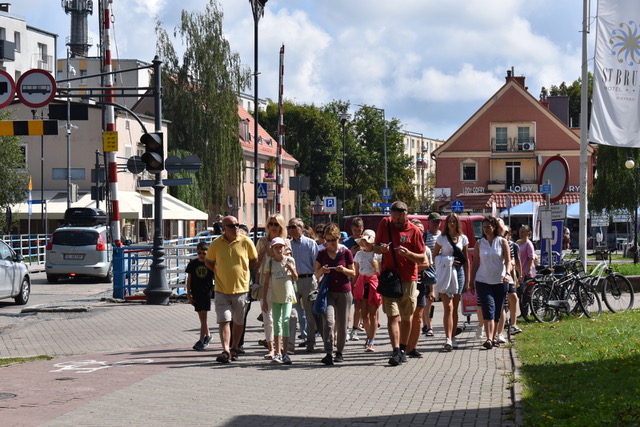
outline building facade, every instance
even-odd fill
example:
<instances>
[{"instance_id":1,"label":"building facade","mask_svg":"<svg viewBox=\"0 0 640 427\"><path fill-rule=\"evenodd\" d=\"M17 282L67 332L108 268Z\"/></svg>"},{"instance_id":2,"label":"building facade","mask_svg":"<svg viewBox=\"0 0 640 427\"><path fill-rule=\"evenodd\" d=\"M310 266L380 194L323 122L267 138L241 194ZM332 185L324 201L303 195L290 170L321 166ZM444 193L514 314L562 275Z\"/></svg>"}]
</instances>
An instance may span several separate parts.
<instances>
[{"instance_id":1,"label":"building facade","mask_svg":"<svg viewBox=\"0 0 640 427\"><path fill-rule=\"evenodd\" d=\"M431 154L445 142L425 137L420 133L408 131L404 131L403 142L404 152L411 160L411 168L413 172L413 178L412 183L416 198L419 202L419 212L426 212L431 210L434 199L434 192L433 179L435 175L436 167L436 162L431 159Z\"/></svg>"},{"instance_id":2,"label":"building facade","mask_svg":"<svg viewBox=\"0 0 640 427\"><path fill-rule=\"evenodd\" d=\"M463 202L465 212L490 213L495 209L499 211L529 200L545 203L545 197L540 192L540 177L543 167L551 157L560 156L566 160L569 173L564 195L559 202L569 204L579 202L580 180L580 140L579 129L570 128L562 111L564 105L568 111L566 99L537 100L526 89L524 76L515 76L509 71L504 85L440 147L433 153L432 158L437 161L436 180L436 208L441 211L451 211L451 201L458 200ZM593 147L588 146L587 185L593 181Z\"/></svg>"}]
</instances>

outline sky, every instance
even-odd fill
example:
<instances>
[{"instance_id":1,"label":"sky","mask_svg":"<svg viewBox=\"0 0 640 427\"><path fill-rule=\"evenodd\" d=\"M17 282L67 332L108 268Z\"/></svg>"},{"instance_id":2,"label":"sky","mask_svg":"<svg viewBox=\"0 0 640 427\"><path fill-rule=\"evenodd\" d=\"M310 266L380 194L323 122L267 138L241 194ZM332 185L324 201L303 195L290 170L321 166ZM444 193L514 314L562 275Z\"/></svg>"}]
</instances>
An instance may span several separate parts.
<instances>
[{"instance_id":1,"label":"sky","mask_svg":"<svg viewBox=\"0 0 640 427\"><path fill-rule=\"evenodd\" d=\"M296 103L322 105L335 100L349 101L354 111L360 103L384 109L386 118L398 118L406 131L415 132L429 138L446 140L505 83L506 72L513 68L516 76L525 76L529 92L537 98L541 88L577 80L581 74L582 1L570 0L394 0L267 0L264 17L259 21L259 97L278 101L278 70L280 46L285 45L284 98ZM113 0L112 53L113 58L136 59L151 62L155 54L155 25L158 18L170 35L178 22L182 11L203 11L209 0ZM254 52L254 23L249 0L217 0L224 14L223 30L232 50L240 55L243 64L253 70ZM58 34L58 58L66 56L65 39L69 36L70 18L57 0L7 0L12 3L11 13L25 17L28 25ZM98 0L94 0L94 14L89 16L89 37L98 42ZM596 26L592 26L588 39L589 71L593 70L593 47ZM595 16L596 1L592 0L590 16ZM95 45L89 55L98 55Z\"/></svg>"}]
</instances>

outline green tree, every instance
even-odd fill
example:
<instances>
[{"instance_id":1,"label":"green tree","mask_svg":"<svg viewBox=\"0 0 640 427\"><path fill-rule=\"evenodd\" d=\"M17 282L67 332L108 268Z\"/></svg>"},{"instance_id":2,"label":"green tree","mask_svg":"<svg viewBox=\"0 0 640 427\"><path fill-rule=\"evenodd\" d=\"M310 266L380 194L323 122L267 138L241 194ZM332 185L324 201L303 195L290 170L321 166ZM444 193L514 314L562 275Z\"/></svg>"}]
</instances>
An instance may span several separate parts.
<instances>
[{"instance_id":1,"label":"green tree","mask_svg":"<svg viewBox=\"0 0 640 427\"><path fill-rule=\"evenodd\" d=\"M25 167L25 158L20 143L20 138L13 136L0 137L0 182L2 182L2 186L0 186L0 209L3 213L12 205L22 202L26 199L28 183L28 176L23 172ZM0 120L11 120L11 112L7 110L0 110ZM6 220L4 214L0 216L0 229L4 232L6 228Z\"/></svg>"},{"instance_id":2,"label":"green tree","mask_svg":"<svg viewBox=\"0 0 640 427\"><path fill-rule=\"evenodd\" d=\"M162 79L164 116L171 121L171 130L169 134L169 147L198 155L204 164L197 176L198 185L189 190L191 200L199 198L210 212L220 212L228 191L240 185L243 166L243 154L239 141L239 123L237 107L237 93L249 86L250 72L242 67L239 55L231 50L222 30L223 14L216 0L210 0L204 11L189 13L183 10L180 24L174 29L173 38L180 36L184 49L181 62L169 34L162 28L160 20L156 25L158 54L164 62Z\"/></svg>"}]
</instances>

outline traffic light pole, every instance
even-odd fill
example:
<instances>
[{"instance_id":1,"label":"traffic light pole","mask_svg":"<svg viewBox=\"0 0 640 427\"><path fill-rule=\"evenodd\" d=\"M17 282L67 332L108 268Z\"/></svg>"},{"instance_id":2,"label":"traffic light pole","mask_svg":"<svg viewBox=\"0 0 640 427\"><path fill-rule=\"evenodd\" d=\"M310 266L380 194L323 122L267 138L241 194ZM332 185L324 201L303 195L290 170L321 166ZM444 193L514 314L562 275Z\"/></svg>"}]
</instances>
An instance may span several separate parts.
<instances>
[{"instance_id":1,"label":"traffic light pole","mask_svg":"<svg viewBox=\"0 0 640 427\"><path fill-rule=\"evenodd\" d=\"M148 284L144 292L147 297L147 303L155 305L167 305L172 292L168 285L166 275L165 252L163 244L162 226L163 222L163 190L165 186L162 179L161 170L155 174L154 195L154 227L152 257ZM162 133L162 118L161 97L162 93L161 76L161 67L162 61L156 56L153 61L154 79L154 116L155 132Z\"/></svg>"}]
</instances>

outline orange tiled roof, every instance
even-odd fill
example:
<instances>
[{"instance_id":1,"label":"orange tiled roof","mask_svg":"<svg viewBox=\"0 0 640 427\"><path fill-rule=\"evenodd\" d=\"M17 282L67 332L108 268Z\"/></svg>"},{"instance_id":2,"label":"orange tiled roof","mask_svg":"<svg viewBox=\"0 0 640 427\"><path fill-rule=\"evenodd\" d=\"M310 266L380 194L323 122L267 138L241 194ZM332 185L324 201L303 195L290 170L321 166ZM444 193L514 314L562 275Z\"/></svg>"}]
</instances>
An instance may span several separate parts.
<instances>
[{"instance_id":1,"label":"orange tiled roof","mask_svg":"<svg viewBox=\"0 0 640 427\"><path fill-rule=\"evenodd\" d=\"M259 154L273 157L277 157L277 138L272 137L270 134L259 125L258 130L259 135L262 139L262 143L259 143L258 150ZM240 136L239 140L244 151L254 152L254 143L255 139L253 134L254 130L254 117L246 111L241 105L238 105L238 113L240 120L248 120L249 132L251 136L249 141L245 141ZM297 163L298 161L283 149L282 152L282 160Z\"/></svg>"},{"instance_id":2,"label":"orange tiled roof","mask_svg":"<svg viewBox=\"0 0 640 427\"><path fill-rule=\"evenodd\" d=\"M475 210L492 209L492 202L496 202L496 206L498 210L503 210L507 208L506 204L507 196L511 197L511 208L527 201L538 202L542 205L546 205L546 196L540 193L482 193L480 194L463 194L453 197L454 200L461 200L464 204L465 211L470 210ZM575 192L566 192L558 202L569 205L580 201L579 193ZM450 203L447 204L441 208L450 208Z\"/></svg>"}]
</instances>

